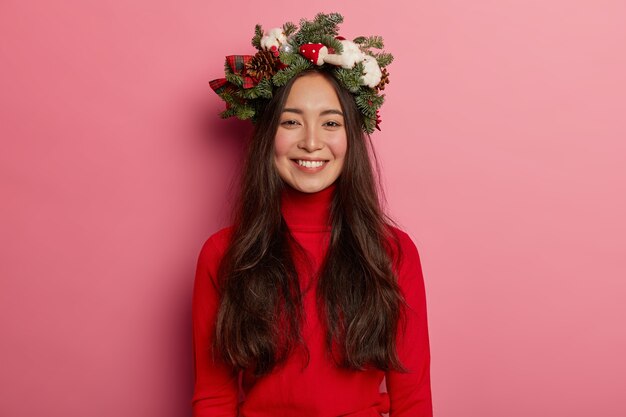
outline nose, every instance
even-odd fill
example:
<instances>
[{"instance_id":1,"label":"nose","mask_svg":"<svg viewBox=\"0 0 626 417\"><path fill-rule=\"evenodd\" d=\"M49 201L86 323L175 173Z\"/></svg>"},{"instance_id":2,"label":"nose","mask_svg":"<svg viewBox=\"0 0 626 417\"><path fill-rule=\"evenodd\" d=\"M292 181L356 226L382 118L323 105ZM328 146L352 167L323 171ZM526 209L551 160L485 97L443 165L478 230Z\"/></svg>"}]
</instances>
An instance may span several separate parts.
<instances>
[{"instance_id":1,"label":"nose","mask_svg":"<svg viewBox=\"0 0 626 417\"><path fill-rule=\"evenodd\" d=\"M298 148L303 149L309 152L312 152L316 150L322 149L324 145L319 133L316 129L316 125L310 125L306 130L305 135L302 139L298 144Z\"/></svg>"}]
</instances>

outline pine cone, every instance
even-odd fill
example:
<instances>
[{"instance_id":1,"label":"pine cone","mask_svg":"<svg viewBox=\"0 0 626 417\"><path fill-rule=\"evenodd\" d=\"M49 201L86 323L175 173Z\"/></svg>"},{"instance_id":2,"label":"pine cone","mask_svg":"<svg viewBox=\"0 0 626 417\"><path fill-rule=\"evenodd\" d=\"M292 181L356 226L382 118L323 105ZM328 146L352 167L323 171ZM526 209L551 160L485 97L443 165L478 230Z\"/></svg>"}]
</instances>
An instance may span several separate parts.
<instances>
[{"instance_id":1,"label":"pine cone","mask_svg":"<svg viewBox=\"0 0 626 417\"><path fill-rule=\"evenodd\" d=\"M381 80L379 83L375 88L379 91L384 90L385 88L385 84L388 84L389 82L389 74L385 67L381 69L382 75Z\"/></svg>"},{"instance_id":2,"label":"pine cone","mask_svg":"<svg viewBox=\"0 0 626 417\"><path fill-rule=\"evenodd\" d=\"M255 54L255 55L246 65L246 71L248 75L256 79L257 82L263 79L272 77L279 69L280 61L271 51L263 50Z\"/></svg>"}]
</instances>

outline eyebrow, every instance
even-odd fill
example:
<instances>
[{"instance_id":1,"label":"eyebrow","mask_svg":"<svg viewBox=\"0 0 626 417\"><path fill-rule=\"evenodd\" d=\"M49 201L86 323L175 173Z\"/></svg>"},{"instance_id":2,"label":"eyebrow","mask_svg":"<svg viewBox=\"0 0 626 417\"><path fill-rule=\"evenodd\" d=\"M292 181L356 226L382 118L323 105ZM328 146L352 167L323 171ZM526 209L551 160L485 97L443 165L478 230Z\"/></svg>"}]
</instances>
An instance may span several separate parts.
<instances>
[{"instance_id":1,"label":"eyebrow","mask_svg":"<svg viewBox=\"0 0 626 417\"><path fill-rule=\"evenodd\" d=\"M339 110L335 109L329 109L321 112L320 111L320 116L322 116L330 114L335 114L339 115L343 117L343 113ZM293 108L285 108L284 107L283 112L290 112L298 114L303 114L303 111L301 109Z\"/></svg>"}]
</instances>

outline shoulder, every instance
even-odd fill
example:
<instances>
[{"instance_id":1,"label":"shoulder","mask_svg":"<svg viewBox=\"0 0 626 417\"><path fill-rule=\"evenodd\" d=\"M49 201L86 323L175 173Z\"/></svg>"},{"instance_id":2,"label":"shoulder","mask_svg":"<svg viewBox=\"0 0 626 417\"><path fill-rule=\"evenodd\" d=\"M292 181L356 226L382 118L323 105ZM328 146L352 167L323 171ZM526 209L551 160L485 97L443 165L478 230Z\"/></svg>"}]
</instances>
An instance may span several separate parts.
<instances>
[{"instance_id":1,"label":"shoulder","mask_svg":"<svg viewBox=\"0 0 626 417\"><path fill-rule=\"evenodd\" d=\"M392 253L392 257L396 271L399 277L399 282L402 286L406 277L421 277L422 273L421 268L421 262L419 252L417 247L410 235L404 231L392 225L388 225L390 245Z\"/></svg>"},{"instance_id":2,"label":"shoulder","mask_svg":"<svg viewBox=\"0 0 626 417\"><path fill-rule=\"evenodd\" d=\"M217 231L208 237L203 244L200 250L198 258L198 263L205 266L208 270L215 270L217 267L227 248L231 238L233 230L233 226L228 226Z\"/></svg>"},{"instance_id":3,"label":"shoulder","mask_svg":"<svg viewBox=\"0 0 626 417\"><path fill-rule=\"evenodd\" d=\"M396 227L391 225L387 225L389 233L390 239L391 240L396 243L395 247L401 254L414 256L419 258L419 255L417 247L410 235L404 231Z\"/></svg>"},{"instance_id":4,"label":"shoulder","mask_svg":"<svg viewBox=\"0 0 626 417\"><path fill-rule=\"evenodd\" d=\"M204 243L202 247L202 251L205 251L211 249L225 250L229 243L233 232L233 225L225 227L217 231L208 237Z\"/></svg>"}]
</instances>

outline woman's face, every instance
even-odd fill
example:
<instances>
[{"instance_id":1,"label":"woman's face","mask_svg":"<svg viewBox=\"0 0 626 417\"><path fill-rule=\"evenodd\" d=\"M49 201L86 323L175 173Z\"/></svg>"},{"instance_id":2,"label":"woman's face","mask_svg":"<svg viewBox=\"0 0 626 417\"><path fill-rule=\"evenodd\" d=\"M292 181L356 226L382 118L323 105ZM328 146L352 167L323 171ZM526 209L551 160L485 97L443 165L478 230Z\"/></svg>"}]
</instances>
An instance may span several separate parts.
<instances>
[{"instance_id":1,"label":"woman's face","mask_svg":"<svg viewBox=\"0 0 626 417\"><path fill-rule=\"evenodd\" d=\"M293 84L281 115L278 129L275 138L275 163L280 177L294 189L308 193L313 193L325 189L339 177L342 169L347 148L347 137L340 102L331 83L321 74L313 73L299 77Z\"/></svg>"}]
</instances>

